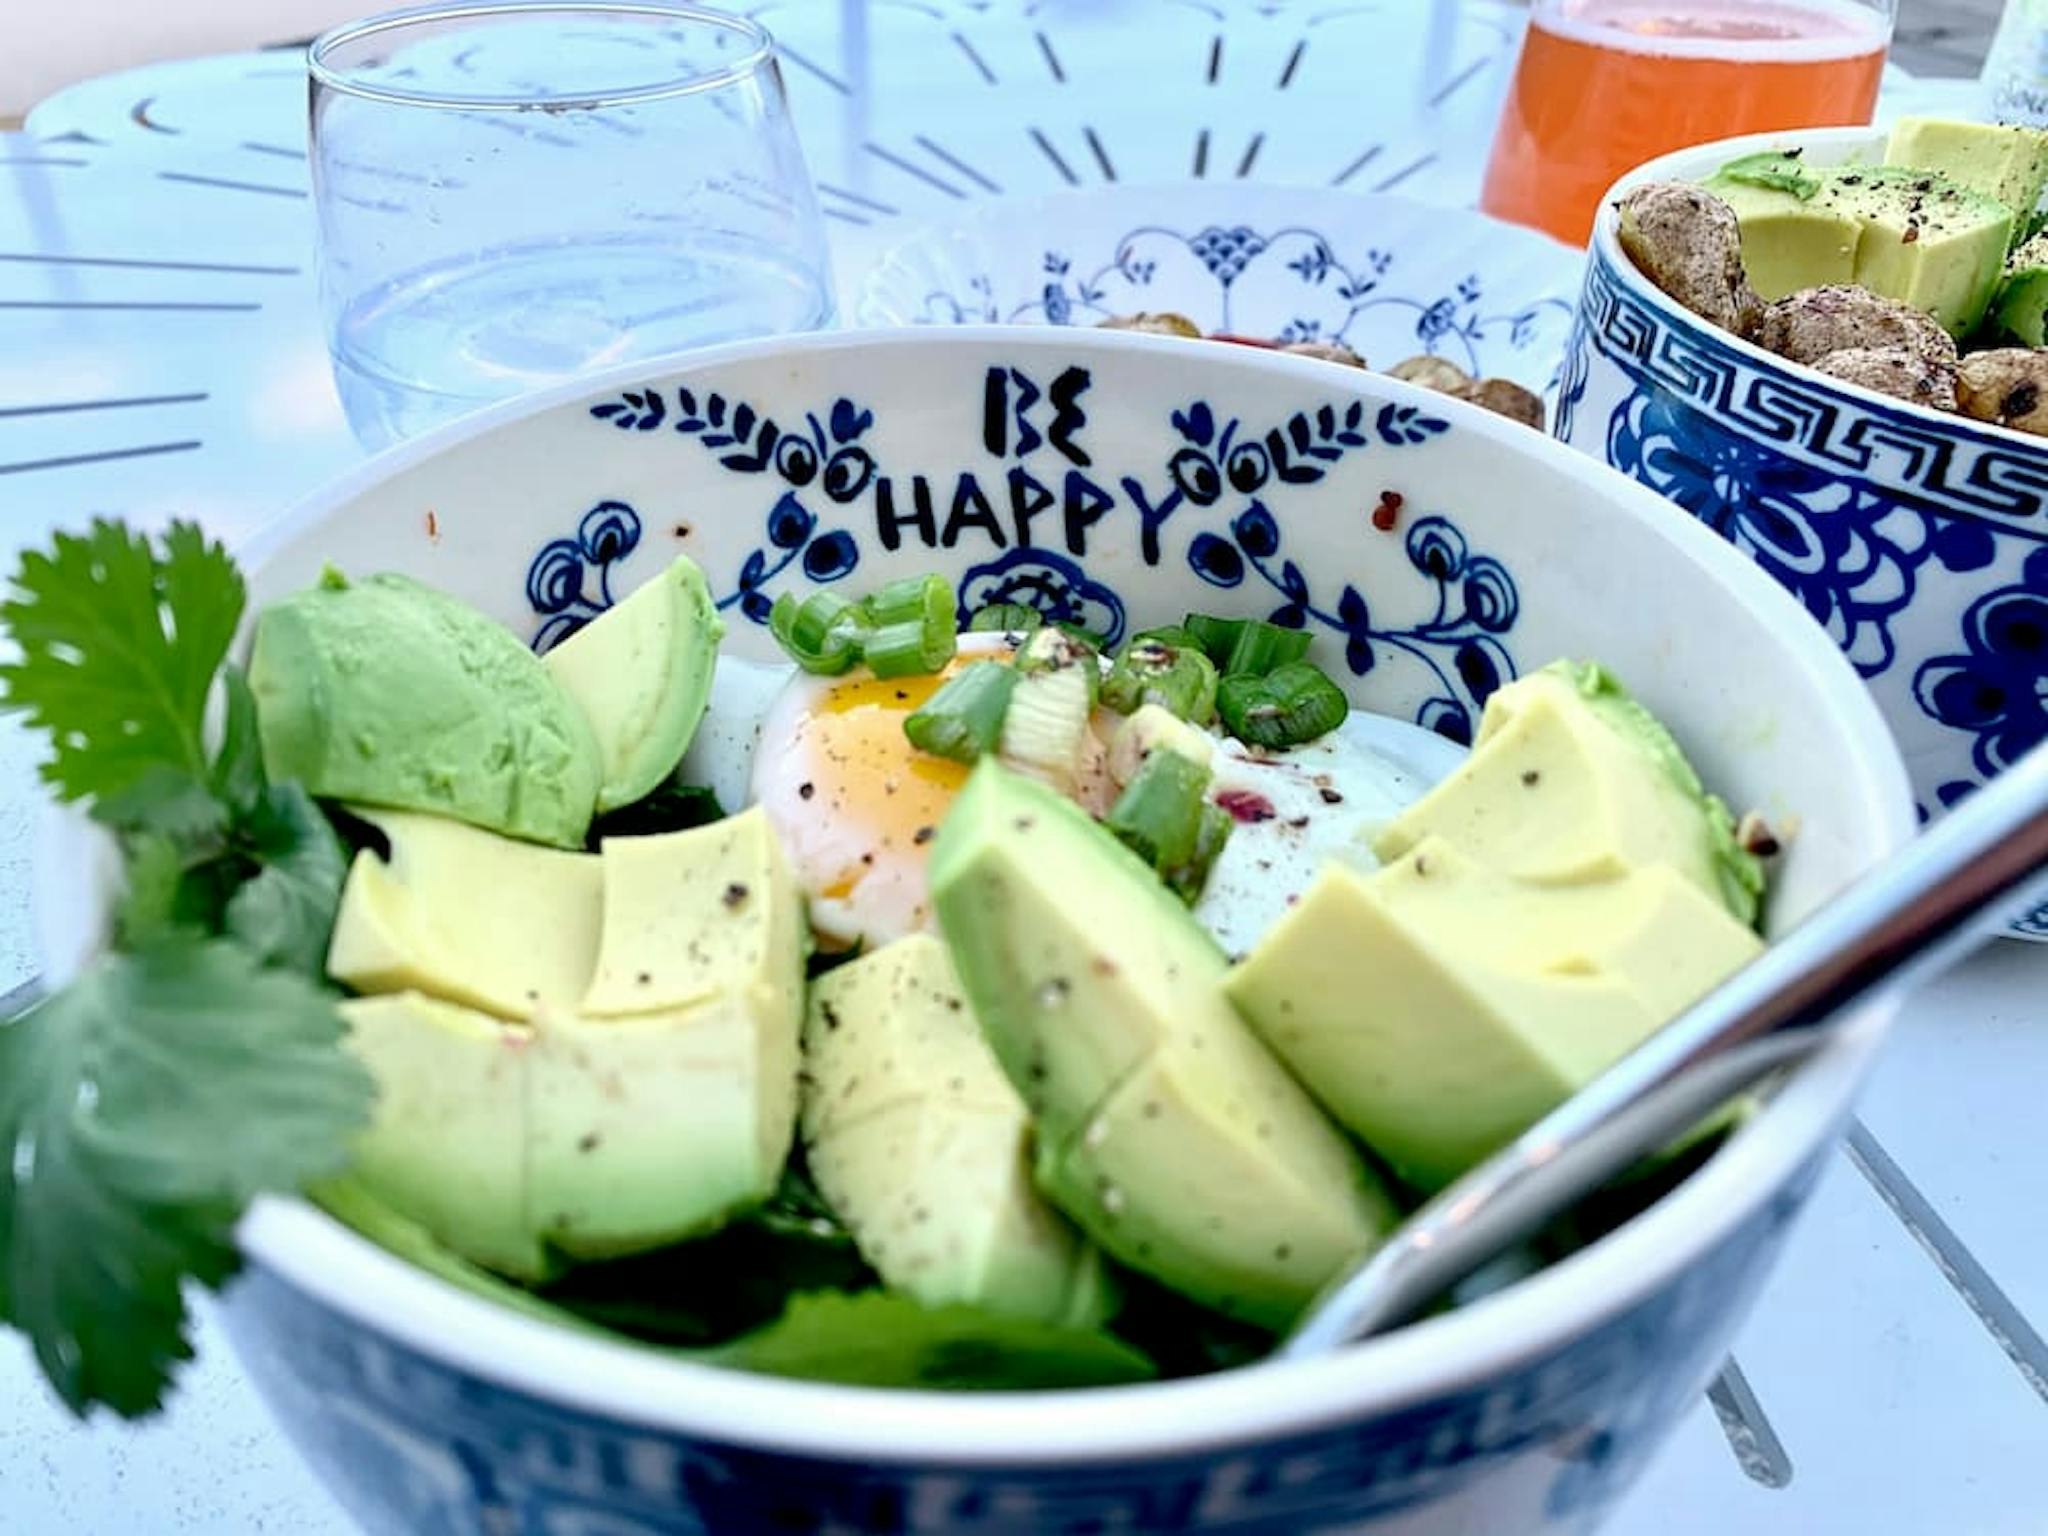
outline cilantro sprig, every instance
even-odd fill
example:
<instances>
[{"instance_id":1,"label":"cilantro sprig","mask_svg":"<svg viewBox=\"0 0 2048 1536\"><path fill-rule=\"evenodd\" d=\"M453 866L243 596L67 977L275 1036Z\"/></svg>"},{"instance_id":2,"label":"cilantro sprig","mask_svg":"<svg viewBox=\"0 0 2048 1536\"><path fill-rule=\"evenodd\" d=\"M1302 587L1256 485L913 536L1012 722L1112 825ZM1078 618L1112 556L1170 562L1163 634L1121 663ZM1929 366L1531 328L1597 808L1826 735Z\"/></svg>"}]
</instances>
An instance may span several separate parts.
<instances>
[{"instance_id":1,"label":"cilantro sprig","mask_svg":"<svg viewBox=\"0 0 2048 1536\"><path fill-rule=\"evenodd\" d=\"M373 1096L370 1076L342 1047L343 1025L320 969L347 862L337 835L300 785L266 781L253 698L226 658L246 605L246 586L228 553L190 524L175 524L157 541L104 520L23 557L0 617L20 656L0 665L0 709L22 713L51 743L43 776L62 800L85 803L122 845L126 878L114 945L60 992L0 1029L0 1320L25 1332L54 1390L79 1414L98 1404L130 1417L159 1406L175 1363L188 1357L184 1284L220 1285L238 1266L232 1227L249 1199L340 1172ZM224 705L219 747L209 748L208 708L217 688Z\"/></svg>"}]
</instances>

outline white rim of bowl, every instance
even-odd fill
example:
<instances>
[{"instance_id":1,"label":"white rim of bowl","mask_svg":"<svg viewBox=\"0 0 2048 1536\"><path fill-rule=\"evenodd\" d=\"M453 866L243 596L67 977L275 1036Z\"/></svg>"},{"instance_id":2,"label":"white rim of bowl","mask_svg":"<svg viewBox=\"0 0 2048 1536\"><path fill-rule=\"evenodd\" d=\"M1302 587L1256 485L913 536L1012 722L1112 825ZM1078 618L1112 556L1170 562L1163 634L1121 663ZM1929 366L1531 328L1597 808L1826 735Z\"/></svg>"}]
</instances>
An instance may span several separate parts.
<instances>
[{"instance_id":1,"label":"white rim of bowl","mask_svg":"<svg viewBox=\"0 0 2048 1536\"><path fill-rule=\"evenodd\" d=\"M719 89L755 75L775 57L771 34L749 17L669 0L455 0L389 11L344 23L316 37L306 51L308 74L319 89L384 104L450 111L546 111L602 109L677 98ZM543 17L551 15L582 16L593 20L632 17L665 19L737 35L747 43L746 51L718 67L646 85L549 98L526 95L464 94L422 90L363 80L357 69L329 64L329 54L370 39L443 23Z\"/></svg>"},{"instance_id":2,"label":"white rim of bowl","mask_svg":"<svg viewBox=\"0 0 2048 1536\"><path fill-rule=\"evenodd\" d=\"M1828 375L1775 353L1688 310L1645 276L1619 244L1616 199L1636 186L1655 181L1699 182L1704 167L1716 166L1741 155L1787 147L1875 147L1881 150L1887 135L1875 127L1838 127L1745 135L1690 147L1658 157L1624 174L1603 194L1591 242L1593 250L1622 276L1629 291L1681 327L1706 332L1763 371L1774 371L1877 410L1896 412L1952 430L1983 432L2005 443L2018 442L2048 455L2048 438L1956 412L1940 411Z\"/></svg>"},{"instance_id":3,"label":"white rim of bowl","mask_svg":"<svg viewBox=\"0 0 2048 1536\"><path fill-rule=\"evenodd\" d=\"M1318 1359L1264 1363L1202 1377L1132 1386L1031 1393L946 1393L851 1387L752 1375L573 1333L472 1295L397 1258L300 1199L262 1198L238 1232L246 1256L317 1302L430 1358L507 1389L620 1425L781 1454L922 1466L1072 1466L1197 1455L1357 1421L1476 1384L1567 1343L1644 1300L1703 1257L1833 1142L1896 1006L1879 1000L1842 1023L1840 1036L1792 1076L1763 1112L1679 1189L1624 1227L1533 1276L1467 1306ZM1873 861L1907 841L1916 825L1904 767L1872 700L1830 638L1784 590L1731 546L1636 482L1568 446L1478 408L1376 374L1373 388L1453 418L1463 430L1602 482L1612 500L1660 534L1709 581L1731 591L1780 631L1788 652L1843 683L1835 702L1864 746L1853 791L1881 833ZM1157 352L1185 362L1190 341L1127 332L983 326L822 333L744 342L628 364L488 408L382 453L261 527L236 552L250 566L372 486L467 439L649 379L797 352L976 350ZM1330 382L1334 364L1252 348L1217 348L1221 366L1299 383Z\"/></svg>"}]
</instances>

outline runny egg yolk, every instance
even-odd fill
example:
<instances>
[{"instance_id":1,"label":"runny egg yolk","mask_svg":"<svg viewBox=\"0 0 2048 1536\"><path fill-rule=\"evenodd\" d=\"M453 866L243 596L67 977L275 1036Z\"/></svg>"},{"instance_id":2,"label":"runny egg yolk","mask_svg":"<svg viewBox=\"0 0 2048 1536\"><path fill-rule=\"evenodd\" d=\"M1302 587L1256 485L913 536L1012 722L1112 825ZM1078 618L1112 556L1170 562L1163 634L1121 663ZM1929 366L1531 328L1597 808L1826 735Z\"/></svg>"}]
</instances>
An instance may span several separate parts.
<instances>
[{"instance_id":1,"label":"runny egg yolk","mask_svg":"<svg viewBox=\"0 0 2048 1536\"><path fill-rule=\"evenodd\" d=\"M905 736L904 721L931 698L945 679L987 651L978 645L968 650L963 636L963 651L940 674L881 680L863 671L840 679L796 676L765 715L754 771L754 796L776 828L799 883L810 897L812 924L827 945L863 941L872 947L933 925L925 872L929 844L967 777L968 766L919 752Z\"/></svg>"}]
</instances>

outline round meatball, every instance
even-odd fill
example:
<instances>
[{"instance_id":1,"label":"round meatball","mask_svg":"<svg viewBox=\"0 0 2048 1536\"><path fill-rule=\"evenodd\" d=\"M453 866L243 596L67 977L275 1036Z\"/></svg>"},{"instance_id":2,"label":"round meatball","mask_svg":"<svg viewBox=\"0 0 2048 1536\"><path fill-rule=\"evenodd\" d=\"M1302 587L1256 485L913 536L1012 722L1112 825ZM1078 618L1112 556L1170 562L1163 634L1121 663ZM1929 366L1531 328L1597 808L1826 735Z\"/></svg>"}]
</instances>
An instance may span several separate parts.
<instances>
[{"instance_id":1,"label":"round meatball","mask_svg":"<svg viewBox=\"0 0 2048 1536\"><path fill-rule=\"evenodd\" d=\"M1618 202L1619 238L1624 250L1649 280L1684 307L1714 325L1746 335L1760 307L1743 267L1738 219L1727 204L1698 186L1680 182L1655 182L1634 188Z\"/></svg>"},{"instance_id":2,"label":"round meatball","mask_svg":"<svg viewBox=\"0 0 2048 1536\"><path fill-rule=\"evenodd\" d=\"M1466 397L1475 404L1540 431L1545 427L1545 405L1540 395L1513 381L1501 378L1488 378L1478 382Z\"/></svg>"},{"instance_id":3,"label":"round meatball","mask_svg":"<svg viewBox=\"0 0 2048 1536\"><path fill-rule=\"evenodd\" d=\"M1953 365L1933 359L1911 348L1846 348L1817 359L1811 366L1821 373L1911 403L1943 411L1954 411L1957 407L1957 370Z\"/></svg>"},{"instance_id":4,"label":"round meatball","mask_svg":"<svg viewBox=\"0 0 2048 1536\"><path fill-rule=\"evenodd\" d=\"M1293 355L1311 357L1330 362L1361 368L1367 367L1365 359L1349 347L1340 342L1320 341L1299 341L1282 345L1278 350Z\"/></svg>"},{"instance_id":5,"label":"round meatball","mask_svg":"<svg viewBox=\"0 0 2048 1536\"><path fill-rule=\"evenodd\" d=\"M1954 367L1958 350L1948 332L1927 313L1864 288L1850 285L1830 285L1802 290L1775 301L1762 310L1753 336L1758 344L1794 362L1812 364L1833 353L1849 350L1905 350L1924 356L1928 361Z\"/></svg>"},{"instance_id":6,"label":"round meatball","mask_svg":"<svg viewBox=\"0 0 2048 1536\"><path fill-rule=\"evenodd\" d=\"M2048 435L2048 350L2009 348L1976 353L1963 359L1958 372L1958 404L1967 415L2037 435Z\"/></svg>"},{"instance_id":7,"label":"round meatball","mask_svg":"<svg viewBox=\"0 0 2048 1536\"><path fill-rule=\"evenodd\" d=\"M1435 391L1464 399L1474 387L1475 379L1447 359L1425 354L1406 359L1387 370L1389 376Z\"/></svg>"},{"instance_id":8,"label":"round meatball","mask_svg":"<svg viewBox=\"0 0 2048 1536\"><path fill-rule=\"evenodd\" d=\"M1171 312L1141 313L1123 316L1116 316L1100 322L1100 328L1125 330L1195 339L1200 339L1203 333L1193 322L1181 315Z\"/></svg>"}]
</instances>

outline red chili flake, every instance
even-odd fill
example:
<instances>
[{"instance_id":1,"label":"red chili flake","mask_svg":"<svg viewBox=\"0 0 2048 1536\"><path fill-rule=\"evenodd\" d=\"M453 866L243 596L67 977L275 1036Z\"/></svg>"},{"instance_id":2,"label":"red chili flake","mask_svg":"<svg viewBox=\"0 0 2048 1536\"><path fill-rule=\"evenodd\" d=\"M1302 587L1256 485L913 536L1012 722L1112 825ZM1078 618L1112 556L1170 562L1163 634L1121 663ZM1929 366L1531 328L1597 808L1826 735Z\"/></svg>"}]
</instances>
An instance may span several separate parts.
<instances>
[{"instance_id":1,"label":"red chili flake","mask_svg":"<svg viewBox=\"0 0 2048 1536\"><path fill-rule=\"evenodd\" d=\"M1393 531L1405 499L1400 493L1390 490L1382 490L1378 503L1371 515L1372 524L1378 530L1384 532Z\"/></svg>"},{"instance_id":2,"label":"red chili flake","mask_svg":"<svg viewBox=\"0 0 2048 1536\"><path fill-rule=\"evenodd\" d=\"M1259 338L1233 333L1216 332L1211 334L1209 340L1270 350L1277 350L1279 344L1273 340Z\"/></svg>"},{"instance_id":3,"label":"red chili flake","mask_svg":"<svg viewBox=\"0 0 2048 1536\"><path fill-rule=\"evenodd\" d=\"M433 509L428 509L425 515L425 527L428 538L433 542L438 542L439 536L439 531L437 515Z\"/></svg>"},{"instance_id":4,"label":"red chili flake","mask_svg":"<svg viewBox=\"0 0 2048 1536\"><path fill-rule=\"evenodd\" d=\"M1259 792L1232 788L1220 791L1215 797L1215 803L1236 821L1242 823L1256 823L1274 819L1276 811L1271 801Z\"/></svg>"}]
</instances>

